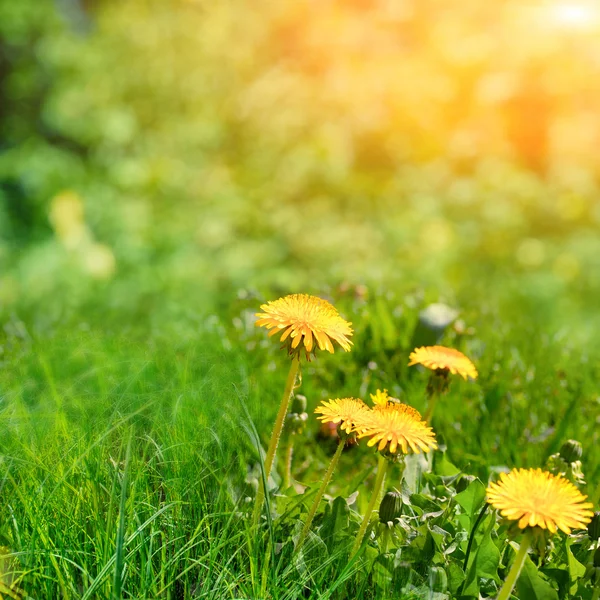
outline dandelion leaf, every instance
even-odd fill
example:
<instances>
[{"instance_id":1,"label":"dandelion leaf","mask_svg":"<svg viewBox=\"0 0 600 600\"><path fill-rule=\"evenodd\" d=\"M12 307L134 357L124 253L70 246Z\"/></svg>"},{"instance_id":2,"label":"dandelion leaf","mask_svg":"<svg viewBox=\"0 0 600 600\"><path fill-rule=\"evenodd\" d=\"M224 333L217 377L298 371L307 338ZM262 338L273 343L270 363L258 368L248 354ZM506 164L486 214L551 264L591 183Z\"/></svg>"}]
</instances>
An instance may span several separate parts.
<instances>
[{"instance_id":1,"label":"dandelion leaf","mask_svg":"<svg viewBox=\"0 0 600 600\"><path fill-rule=\"evenodd\" d=\"M520 600L560 600L557 591L541 577L536 567L530 559L526 558L525 562L517 583L517 595Z\"/></svg>"},{"instance_id":2,"label":"dandelion leaf","mask_svg":"<svg viewBox=\"0 0 600 600\"><path fill-rule=\"evenodd\" d=\"M462 595L479 597L480 579L491 579L499 583L497 571L500 564L501 556L500 552L491 538L489 530L483 537L468 568L465 585Z\"/></svg>"},{"instance_id":3,"label":"dandelion leaf","mask_svg":"<svg viewBox=\"0 0 600 600\"><path fill-rule=\"evenodd\" d=\"M330 551L339 544L342 539L348 535L350 512L346 499L342 497L336 497L326 511L321 528L319 532L321 538L325 543Z\"/></svg>"},{"instance_id":4,"label":"dandelion leaf","mask_svg":"<svg viewBox=\"0 0 600 600\"><path fill-rule=\"evenodd\" d=\"M485 486L478 479L474 479L465 490L457 494L454 499L463 509L472 522L484 503L486 494Z\"/></svg>"}]
</instances>

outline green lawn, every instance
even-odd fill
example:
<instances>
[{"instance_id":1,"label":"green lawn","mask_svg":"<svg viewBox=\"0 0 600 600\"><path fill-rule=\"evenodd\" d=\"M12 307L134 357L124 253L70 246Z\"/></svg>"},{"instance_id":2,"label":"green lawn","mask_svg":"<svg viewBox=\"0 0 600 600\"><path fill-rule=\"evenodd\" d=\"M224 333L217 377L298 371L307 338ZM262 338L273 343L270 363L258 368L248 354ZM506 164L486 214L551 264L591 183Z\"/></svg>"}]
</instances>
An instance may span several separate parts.
<instances>
[{"instance_id":1,"label":"green lawn","mask_svg":"<svg viewBox=\"0 0 600 600\"><path fill-rule=\"evenodd\" d=\"M0 376L0 449L2 456L0 519L2 547L12 557L2 559L4 584L14 580L32 598L207 598L384 597L381 570L361 562L348 566L341 542L302 566L291 561L292 533L307 501L290 489L272 498L276 517L270 530L274 546L252 529L249 516L258 466L253 436L255 429L266 448L289 361L276 342L252 325L258 298L234 299L221 315L180 317L155 328L122 323L114 315L102 322L76 322L39 333L32 324L12 319L5 328L4 359ZM472 307L462 315L471 331L460 338L449 328L442 341L461 349L474 360L481 375L476 382L453 381L448 395L440 400L433 424L444 454L436 453L434 473L448 476L446 460L485 483L500 467L539 466L569 438L581 440L588 493L597 505L600 495L600 452L598 448L598 360L560 335L549 335L521 315L496 315L488 305L477 311ZM353 352L319 353L315 361L303 365L301 391L309 400L307 431L296 442L292 476L305 486L318 484L336 444L317 438L319 426L312 411L320 400L351 395L366 399L380 387L423 411L427 374L407 367L412 331L423 302L419 294L355 294L352 290L337 294L336 305L355 325ZM353 510L364 511L374 476L376 458L364 443L345 452L328 491L332 498L360 491ZM424 499L432 494L431 479L408 475L404 478L422 492ZM401 487L397 469L388 477L388 488ZM357 527L355 512L347 527L348 536Z\"/></svg>"}]
</instances>

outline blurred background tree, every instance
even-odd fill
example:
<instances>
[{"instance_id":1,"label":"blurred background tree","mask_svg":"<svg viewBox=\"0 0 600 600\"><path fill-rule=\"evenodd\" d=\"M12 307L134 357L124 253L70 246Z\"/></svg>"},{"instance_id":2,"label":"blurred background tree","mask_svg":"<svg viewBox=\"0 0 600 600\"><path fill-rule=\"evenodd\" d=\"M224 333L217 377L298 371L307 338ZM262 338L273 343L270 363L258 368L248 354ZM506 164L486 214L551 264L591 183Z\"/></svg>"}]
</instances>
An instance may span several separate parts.
<instances>
[{"instance_id":1,"label":"blurred background tree","mask_svg":"<svg viewBox=\"0 0 600 600\"><path fill-rule=\"evenodd\" d=\"M473 0L449 4L440 0L314 1L288 3L208 2L201 0L0 0L0 299L5 311L43 305L53 320L80 306L97 307L101 293L107 304L140 316L172 301L213 307L220 291L248 288L314 289L343 281L390 286L419 283L466 302L492 295L502 301L589 331L600 289L600 204L598 200L600 65L600 9L594 2L548 0L526 5L510 0L489 5Z\"/></svg>"}]
</instances>

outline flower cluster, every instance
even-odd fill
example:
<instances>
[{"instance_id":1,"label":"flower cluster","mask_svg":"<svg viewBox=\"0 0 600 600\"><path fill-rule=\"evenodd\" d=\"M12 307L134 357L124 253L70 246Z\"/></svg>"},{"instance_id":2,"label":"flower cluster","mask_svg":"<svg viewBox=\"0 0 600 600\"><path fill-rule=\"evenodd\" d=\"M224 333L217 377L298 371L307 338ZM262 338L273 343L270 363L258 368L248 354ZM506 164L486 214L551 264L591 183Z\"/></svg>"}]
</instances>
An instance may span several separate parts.
<instances>
[{"instance_id":1,"label":"flower cluster","mask_svg":"<svg viewBox=\"0 0 600 600\"><path fill-rule=\"evenodd\" d=\"M423 421L419 412L411 406L405 404L387 401L386 393L386 403L377 402L373 408L368 407L362 400L351 398L336 399L323 402L315 411L322 422L337 424L339 429L347 434L354 433L359 439L369 438L367 445L371 447L376 445L379 452L387 451L392 454L399 452L403 454L427 452L438 447L432 428ZM375 398L380 399L385 394L378 390Z\"/></svg>"},{"instance_id":2,"label":"flower cluster","mask_svg":"<svg viewBox=\"0 0 600 600\"><path fill-rule=\"evenodd\" d=\"M353 396L322 401L315 411L322 424L336 428L340 439L338 447L306 518L297 546L299 550L307 537L319 504L348 438L354 440L367 439L367 446L375 448L380 455L373 492L352 549L351 557L359 551L380 492L385 489L387 466L408 454L427 453L438 448L434 431L429 425L436 402L449 388L451 375L459 375L465 380L478 378L478 371L470 359L457 349L434 345L416 348L410 354L408 366L421 365L431 371L427 391L429 402L424 418L418 410L380 390L371 395L372 406ZM496 509L505 520L512 521L511 535L522 530L524 534L519 552L497 599L508 600L524 562L528 549L535 540L561 531L569 535L573 529L582 529L593 520L592 505L575 485L584 482L580 472L581 445L571 439L548 464L550 472L539 469L517 469L501 474L498 481L490 483L485 500ZM287 404L292 394L301 351L305 351L307 359L319 349L334 353L334 341L346 351L351 349L352 327L327 300L303 294L296 294L262 305L256 324L269 330L269 336L277 335L293 358L292 365L266 463L269 474ZM379 517L386 522L395 520L402 509L402 496L391 494ZM388 503L392 512L384 510ZM257 511L262 505L257 501Z\"/></svg>"}]
</instances>

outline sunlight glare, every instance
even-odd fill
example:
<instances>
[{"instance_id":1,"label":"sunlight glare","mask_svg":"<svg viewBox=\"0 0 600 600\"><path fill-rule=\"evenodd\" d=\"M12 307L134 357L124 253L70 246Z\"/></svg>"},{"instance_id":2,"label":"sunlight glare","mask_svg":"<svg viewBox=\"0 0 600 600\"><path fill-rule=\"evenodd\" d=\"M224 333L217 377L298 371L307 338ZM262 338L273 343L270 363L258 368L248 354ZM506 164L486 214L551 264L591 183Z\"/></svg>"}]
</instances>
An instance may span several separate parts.
<instances>
[{"instance_id":1,"label":"sunlight glare","mask_svg":"<svg viewBox=\"0 0 600 600\"><path fill-rule=\"evenodd\" d=\"M597 10L589 4L577 3L562 3L555 6L552 12L553 19L555 23L565 27L583 29L591 26L597 21L599 16Z\"/></svg>"}]
</instances>

